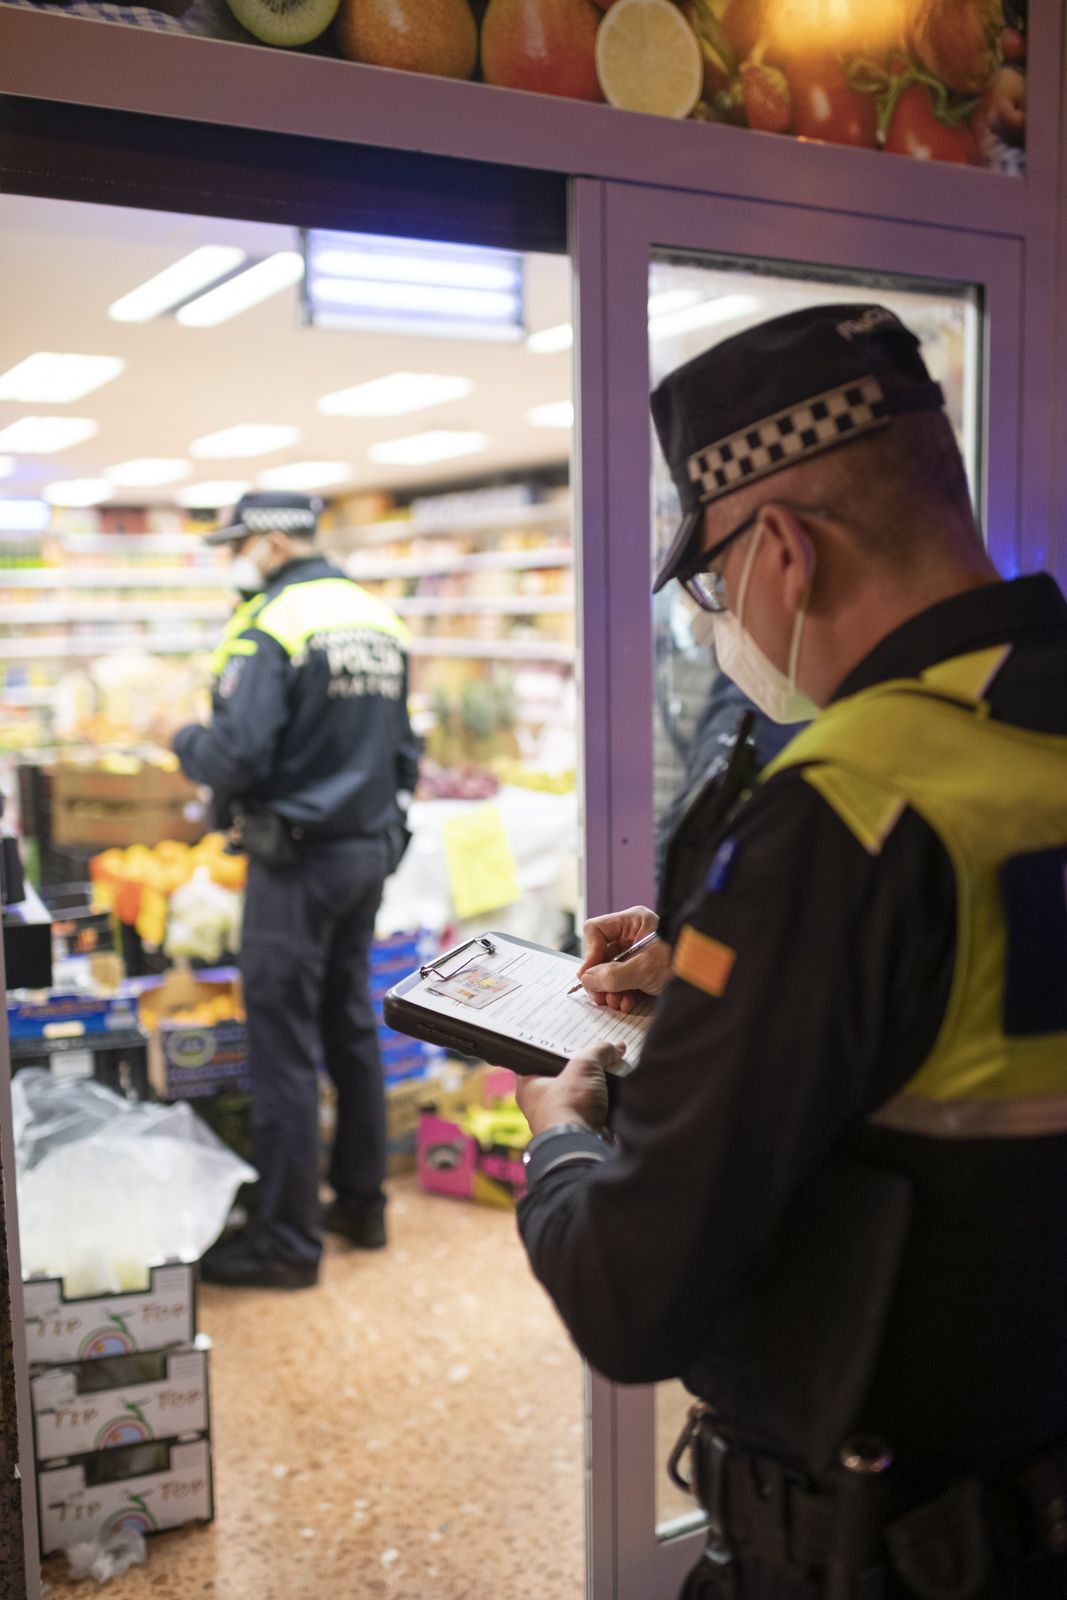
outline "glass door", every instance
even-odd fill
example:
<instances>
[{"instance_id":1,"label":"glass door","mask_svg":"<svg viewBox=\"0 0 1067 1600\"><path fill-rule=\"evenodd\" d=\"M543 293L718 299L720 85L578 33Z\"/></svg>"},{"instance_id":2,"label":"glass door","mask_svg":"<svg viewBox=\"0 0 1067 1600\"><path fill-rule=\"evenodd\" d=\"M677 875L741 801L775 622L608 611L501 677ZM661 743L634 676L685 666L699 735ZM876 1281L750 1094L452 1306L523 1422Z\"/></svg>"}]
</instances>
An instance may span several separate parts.
<instances>
[{"instance_id":1,"label":"glass door","mask_svg":"<svg viewBox=\"0 0 1067 1600\"><path fill-rule=\"evenodd\" d=\"M668 371L745 327L812 303L876 300L891 307L920 336L928 365L945 390L947 410L965 457L973 496L992 555L1006 576L1017 571L1019 250L1014 240L787 206L621 186L577 185L575 245L579 324L582 549L587 807L599 806L604 827L587 828L586 897L589 913L656 899L657 864L676 801L723 754L736 722L717 708L716 669L706 631L676 584L651 599L652 575L677 523L678 501L649 423L648 392ZM591 1385L592 1593L600 1600L671 1600L702 1549L703 1516L698 1505L670 1482L665 1465L691 1400L680 1382L620 1390L595 1378ZM600 299L583 262L594 255L607 265Z\"/></svg>"}]
</instances>

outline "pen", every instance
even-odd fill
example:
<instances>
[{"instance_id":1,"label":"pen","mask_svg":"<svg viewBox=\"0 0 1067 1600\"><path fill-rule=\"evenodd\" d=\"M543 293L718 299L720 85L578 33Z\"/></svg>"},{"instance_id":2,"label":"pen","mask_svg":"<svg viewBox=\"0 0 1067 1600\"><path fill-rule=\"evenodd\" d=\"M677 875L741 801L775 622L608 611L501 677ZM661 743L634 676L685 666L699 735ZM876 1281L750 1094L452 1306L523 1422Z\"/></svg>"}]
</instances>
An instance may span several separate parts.
<instances>
[{"instance_id":1,"label":"pen","mask_svg":"<svg viewBox=\"0 0 1067 1600\"><path fill-rule=\"evenodd\" d=\"M608 964L616 964L628 960L648 947L658 936L658 930L654 930L644 936L629 948L613 958ZM573 994L584 987L580 981L567 990L568 995Z\"/></svg>"}]
</instances>

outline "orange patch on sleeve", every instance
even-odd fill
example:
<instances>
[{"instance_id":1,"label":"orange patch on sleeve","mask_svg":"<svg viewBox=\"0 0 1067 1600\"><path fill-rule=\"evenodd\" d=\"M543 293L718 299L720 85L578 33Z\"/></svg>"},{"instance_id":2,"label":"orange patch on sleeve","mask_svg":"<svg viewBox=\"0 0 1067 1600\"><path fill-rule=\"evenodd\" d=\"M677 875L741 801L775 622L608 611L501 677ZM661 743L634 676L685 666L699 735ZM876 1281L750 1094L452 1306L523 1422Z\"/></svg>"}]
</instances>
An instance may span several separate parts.
<instances>
[{"instance_id":1,"label":"orange patch on sleeve","mask_svg":"<svg viewBox=\"0 0 1067 1600\"><path fill-rule=\"evenodd\" d=\"M675 948L672 967L674 974L706 993L719 998L724 992L736 959L736 950L704 934L687 924L682 931Z\"/></svg>"}]
</instances>

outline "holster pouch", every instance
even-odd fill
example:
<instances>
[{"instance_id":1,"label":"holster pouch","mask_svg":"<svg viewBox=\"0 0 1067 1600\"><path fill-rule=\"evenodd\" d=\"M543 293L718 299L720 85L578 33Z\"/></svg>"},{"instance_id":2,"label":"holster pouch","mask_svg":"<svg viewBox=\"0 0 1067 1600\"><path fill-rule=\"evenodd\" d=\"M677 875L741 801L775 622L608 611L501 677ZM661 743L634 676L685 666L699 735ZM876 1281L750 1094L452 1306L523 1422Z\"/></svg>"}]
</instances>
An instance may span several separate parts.
<instances>
[{"instance_id":1,"label":"holster pouch","mask_svg":"<svg viewBox=\"0 0 1067 1600\"><path fill-rule=\"evenodd\" d=\"M990 1576L990 1554L981 1488L975 1478L963 1479L938 1498L896 1519L886 1528L885 1537L892 1567L918 1600L977 1600Z\"/></svg>"},{"instance_id":2,"label":"holster pouch","mask_svg":"<svg viewBox=\"0 0 1067 1600\"><path fill-rule=\"evenodd\" d=\"M281 868L291 865L296 859L296 847L290 827L282 817L272 811L240 813L235 824L241 847L251 860L269 868Z\"/></svg>"},{"instance_id":3,"label":"holster pouch","mask_svg":"<svg viewBox=\"0 0 1067 1600\"><path fill-rule=\"evenodd\" d=\"M388 876L395 872L402 860L410 843L412 835L406 824L406 816L399 816L386 829L385 838L387 857L386 875Z\"/></svg>"},{"instance_id":4,"label":"holster pouch","mask_svg":"<svg viewBox=\"0 0 1067 1600\"><path fill-rule=\"evenodd\" d=\"M657 906L661 937L673 944L689 904L703 893L706 875L716 849L737 808L756 782L760 767L751 733L755 714L746 711L740 720L734 746L725 768L720 767L693 787L667 845Z\"/></svg>"}]
</instances>

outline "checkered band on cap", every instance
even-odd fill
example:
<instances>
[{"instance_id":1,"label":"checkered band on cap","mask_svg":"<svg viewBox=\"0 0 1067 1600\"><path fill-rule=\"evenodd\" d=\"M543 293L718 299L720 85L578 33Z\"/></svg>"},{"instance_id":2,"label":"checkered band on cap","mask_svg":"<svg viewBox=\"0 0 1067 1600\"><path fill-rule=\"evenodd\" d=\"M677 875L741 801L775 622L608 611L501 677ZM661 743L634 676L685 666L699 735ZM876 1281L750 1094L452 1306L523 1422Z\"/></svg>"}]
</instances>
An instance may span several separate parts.
<instances>
[{"instance_id":1,"label":"checkered band on cap","mask_svg":"<svg viewBox=\"0 0 1067 1600\"><path fill-rule=\"evenodd\" d=\"M294 533L313 531L317 528L317 517L312 511L305 509L275 509L247 508L240 514L240 524L250 532L275 531Z\"/></svg>"},{"instance_id":2,"label":"checkered band on cap","mask_svg":"<svg viewBox=\"0 0 1067 1600\"><path fill-rule=\"evenodd\" d=\"M881 382L871 375L820 393L796 406L751 425L691 455L686 463L690 480L700 486L700 500L703 504L803 457L821 451L849 437L889 422L889 412Z\"/></svg>"}]
</instances>

